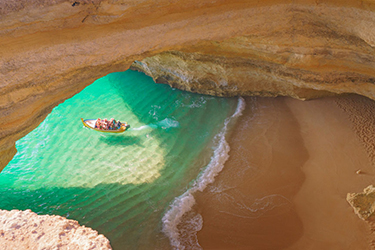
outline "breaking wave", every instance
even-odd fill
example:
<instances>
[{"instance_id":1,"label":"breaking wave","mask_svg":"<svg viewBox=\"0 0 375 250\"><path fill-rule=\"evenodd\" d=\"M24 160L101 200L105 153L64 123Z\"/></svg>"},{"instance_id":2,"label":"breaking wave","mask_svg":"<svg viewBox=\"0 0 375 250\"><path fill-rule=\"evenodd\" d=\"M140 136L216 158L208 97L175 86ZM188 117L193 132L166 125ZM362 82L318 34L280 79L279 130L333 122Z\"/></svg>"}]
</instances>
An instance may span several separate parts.
<instances>
[{"instance_id":1,"label":"breaking wave","mask_svg":"<svg viewBox=\"0 0 375 250\"><path fill-rule=\"evenodd\" d=\"M178 226L181 221L182 217L187 215L187 214L192 208L195 203L195 200L193 194L198 191L202 191L206 188L208 184L213 183L215 178L222 170L227 159L228 161L230 148L226 140L226 136L229 130L229 124L241 115L245 107L245 102L240 96L235 113L230 117L225 120L223 128L215 137L216 147L209 163L194 182L191 188L180 196L175 198L171 205L169 210L165 214L162 219L164 235L167 235L173 248L181 250L188 248L191 249L201 249L195 235L202 227L203 221L200 215L195 215L186 222L193 222L189 226L189 242L182 242L181 238L186 238L186 236L182 237L182 233L178 228Z\"/></svg>"}]
</instances>

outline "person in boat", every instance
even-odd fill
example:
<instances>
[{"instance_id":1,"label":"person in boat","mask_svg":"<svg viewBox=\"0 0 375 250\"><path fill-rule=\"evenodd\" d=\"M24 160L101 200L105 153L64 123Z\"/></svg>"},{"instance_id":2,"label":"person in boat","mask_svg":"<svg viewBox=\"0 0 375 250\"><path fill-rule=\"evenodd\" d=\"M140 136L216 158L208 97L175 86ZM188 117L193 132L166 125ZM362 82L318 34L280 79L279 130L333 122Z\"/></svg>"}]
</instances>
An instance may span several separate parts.
<instances>
[{"instance_id":1,"label":"person in boat","mask_svg":"<svg viewBox=\"0 0 375 250\"><path fill-rule=\"evenodd\" d=\"M104 130L109 130L109 122L105 117L104 122Z\"/></svg>"},{"instance_id":2,"label":"person in boat","mask_svg":"<svg viewBox=\"0 0 375 250\"><path fill-rule=\"evenodd\" d=\"M116 129L115 126L115 119L113 118L111 118L109 122L109 129L111 130L115 130Z\"/></svg>"},{"instance_id":3,"label":"person in boat","mask_svg":"<svg viewBox=\"0 0 375 250\"><path fill-rule=\"evenodd\" d=\"M122 123L119 121L117 121L113 118L112 117L109 121L105 118L106 119L102 119L98 118L95 123L95 128L102 130L117 130L121 128Z\"/></svg>"},{"instance_id":4,"label":"person in boat","mask_svg":"<svg viewBox=\"0 0 375 250\"><path fill-rule=\"evenodd\" d=\"M95 128L102 130L106 130L106 119L102 119L98 118L96 121L95 126Z\"/></svg>"},{"instance_id":5,"label":"person in boat","mask_svg":"<svg viewBox=\"0 0 375 250\"><path fill-rule=\"evenodd\" d=\"M95 123L95 128L96 128L100 129L101 125L101 120L102 119L98 118Z\"/></svg>"},{"instance_id":6,"label":"person in boat","mask_svg":"<svg viewBox=\"0 0 375 250\"><path fill-rule=\"evenodd\" d=\"M119 121L118 120L116 124L115 122L115 125L116 129L120 129L121 127L121 122Z\"/></svg>"},{"instance_id":7,"label":"person in boat","mask_svg":"<svg viewBox=\"0 0 375 250\"><path fill-rule=\"evenodd\" d=\"M98 121L98 127L101 131L103 129L103 125L104 121L103 120L99 118Z\"/></svg>"}]
</instances>

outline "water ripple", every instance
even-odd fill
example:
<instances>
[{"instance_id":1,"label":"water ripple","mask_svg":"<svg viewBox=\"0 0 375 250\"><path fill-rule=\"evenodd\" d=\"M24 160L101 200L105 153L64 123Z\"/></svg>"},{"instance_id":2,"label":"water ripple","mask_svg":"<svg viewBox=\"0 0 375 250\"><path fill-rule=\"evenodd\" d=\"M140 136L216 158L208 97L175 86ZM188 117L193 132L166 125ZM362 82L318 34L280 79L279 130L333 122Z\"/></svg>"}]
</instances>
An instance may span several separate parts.
<instances>
[{"instance_id":1,"label":"water ripple","mask_svg":"<svg viewBox=\"0 0 375 250\"><path fill-rule=\"evenodd\" d=\"M232 114L236 106L236 100L204 96L171 89L169 86L154 84L150 78L138 72L127 71L111 74L97 81L72 98L57 106L39 127L17 142L18 153L0 175L0 209L29 209L40 214L56 214L77 220L84 225L91 227L106 235L115 249L149 249L155 242L167 240L159 235L161 231L161 220L170 202L177 196L184 192L212 156L212 145L214 136L219 132L225 119ZM131 125L131 129L122 134L114 135L103 134L83 128L80 117L89 119L114 117Z\"/></svg>"}]
</instances>

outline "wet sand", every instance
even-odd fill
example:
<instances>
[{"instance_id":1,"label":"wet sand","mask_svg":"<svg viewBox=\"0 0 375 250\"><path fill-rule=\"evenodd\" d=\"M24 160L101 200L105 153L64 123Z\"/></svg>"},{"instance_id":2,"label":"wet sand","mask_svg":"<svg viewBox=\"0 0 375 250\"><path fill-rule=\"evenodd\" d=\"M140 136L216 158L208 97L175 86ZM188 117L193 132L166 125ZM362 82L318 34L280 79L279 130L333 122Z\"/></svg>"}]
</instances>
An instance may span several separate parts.
<instances>
[{"instance_id":1,"label":"wet sand","mask_svg":"<svg viewBox=\"0 0 375 250\"><path fill-rule=\"evenodd\" d=\"M215 182L207 187L204 191L195 195L196 201L194 211L200 213L203 219L203 228L197 233L199 243L203 249L338 249L370 249L370 231L367 223L358 218L346 200L346 193L351 192L360 192L369 185L375 183L375 172L371 158L371 147L366 146L369 142L361 138L362 131L369 131L366 127L372 122L368 115L373 112L368 110L372 101L364 100L365 106L358 101L365 98L354 96L323 99L304 102L288 98L247 98L247 106L234 131L228 140L231 148L230 157L221 173L216 177ZM356 170L361 170L362 174L357 174Z\"/></svg>"}]
</instances>

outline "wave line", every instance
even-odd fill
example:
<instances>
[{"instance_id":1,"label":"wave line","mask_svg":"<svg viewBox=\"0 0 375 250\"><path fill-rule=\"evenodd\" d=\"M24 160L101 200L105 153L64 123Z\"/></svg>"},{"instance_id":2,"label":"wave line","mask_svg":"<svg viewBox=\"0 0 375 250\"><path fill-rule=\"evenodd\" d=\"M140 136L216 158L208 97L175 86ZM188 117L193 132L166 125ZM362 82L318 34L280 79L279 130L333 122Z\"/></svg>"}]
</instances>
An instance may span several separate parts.
<instances>
[{"instance_id":1,"label":"wave line","mask_svg":"<svg viewBox=\"0 0 375 250\"><path fill-rule=\"evenodd\" d=\"M228 160L230 148L225 138L229 128L228 127L231 121L241 116L245 106L245 100L240 96L235 113L224 121L224 125L221 131L215 136L214 141L218 140L218 144L209 163L194 182L191 188L180 196L175 198L171 205L169 210L165 214L162 219L163 226L162 231L169 238L172 248L182 250L186 248L179 239L180 235L177 227L185 213L189 212L195 203L195 200L193 194L197 191L202 191L206 188L208 184L213 183L215 178L222 170L226 161ZM197 244L196 249L202 249L197 242ZM195 228L201 228L201 224L199 226Z\"/></svg>"}]
</instances>

